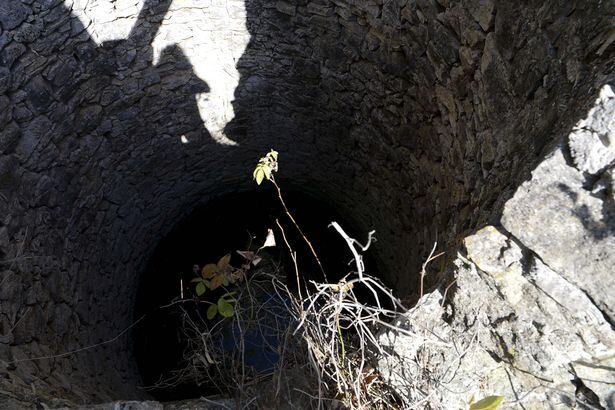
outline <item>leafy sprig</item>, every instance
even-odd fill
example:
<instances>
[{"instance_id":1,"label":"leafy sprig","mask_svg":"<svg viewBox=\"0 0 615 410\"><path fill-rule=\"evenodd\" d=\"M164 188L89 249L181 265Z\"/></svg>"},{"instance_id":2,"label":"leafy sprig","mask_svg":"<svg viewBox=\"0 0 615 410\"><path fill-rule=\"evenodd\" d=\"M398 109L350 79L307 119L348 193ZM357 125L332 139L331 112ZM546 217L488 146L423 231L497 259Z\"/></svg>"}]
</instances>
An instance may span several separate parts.
<instances>
[{"instance_id":1,"label":"leafy sprig","mask_svg":"<svg viewBox=\"0 0 615 410\"><path fill-rule=\"evenodd\" d=\"M210 305L206 313L208 319L211 320L218 314L226 318L232 317L235 313L236 291L228 291L227 287L242 281L250 268L257 265L262 259L256 252L248 251L236 251L245 260L240 268L235 268L230 264L231 258L231 254L227 254L220 258L218 262L204 265L202 269L195 266L198 277L192 280L195 284L195 291L198 297L202 296L208 289L212 291L222 287L226 292L218 298L218 300ZM259 250L265 247L275 246L275 242L272 231L270 228L265 242Z\"/></svg>"},{"instance_id":2,"label":"leafy sprig","mask_svg":"<svg viewBox=\"0 0 615 410\"><path fill-rule=\"evenodd\" d=\"M253 178L259 186L264 179L271 180L274 172L277 172L278 168L278 162L277 164L278 155L278 151L272 150L264 157L260 158L258 163L253 173Z\"/></svg>"},{"instance_id":3,"label":"leafy sprig","mask_svg":"<svg viewBox=\"0 0 615 410\"><path fill-rule=\"evenodd\" d=\"M215 264L211 263L204 266L200 271L200 276L191 281L196 284L195 289L197 296L202 296L208 289L212 291L222 287L228 286L242 280L245 274L244 268L237 269L230 265L231 254L226 254ZM224 317L232 317L234 314L234 304L235 300L233 296L237 292L227 292L218 298L217 302L211 305L207 311L207 316L209 320L213 319L218 313Z\"/></svg>"}]
</instances>

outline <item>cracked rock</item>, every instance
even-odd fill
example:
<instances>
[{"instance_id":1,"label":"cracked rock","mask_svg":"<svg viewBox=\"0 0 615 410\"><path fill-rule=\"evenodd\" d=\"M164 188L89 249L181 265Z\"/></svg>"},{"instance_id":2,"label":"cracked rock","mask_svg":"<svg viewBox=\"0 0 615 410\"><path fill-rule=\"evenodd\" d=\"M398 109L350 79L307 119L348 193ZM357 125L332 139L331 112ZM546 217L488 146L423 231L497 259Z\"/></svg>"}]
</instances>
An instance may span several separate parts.
<instances>
[{"instance_id":1,"label":"cracked rock","mask_svg":"<svg viewBox=\"0 0 615 410\"><path fill-rule=\"evenodd\" d=\"M589 173L593 175L597 174L615 161L615 94L610 85L605 85L602 89L599 97L594 106L589 112L587 117L576 125L569 138L569 145L573 160L577 168L581 171Z\"/></svg>"},{"instance_id":2,"label":"cracked rock","mask_svg":"<svg viewBox=\"0 0 615 410\"><path fill-rule=\"evenodd\" d=\"M455 272L457 288L447 314L450 320L444 321L445 310L441 306L441 293L428 294L396 324L404 328L408 334L389 330L380 335L379 343L393 352L379 360L380 373L408 403L417 402L428 397L430 404L443 405L447 408L463 408L471 397L480 398L489 395L503 395L507 405L517 404L530 409L544 409L544 403L567 406L576 401L578 388L573 383L575 376L596 397L602 406L612 406L612 362L615 352L615 332L585 292L552 270L508 233L489 226L464 239L469 258L458 255Z\"/></svg>"},{"instance_id":3,"label":"cracked rock","mask_svg":"<svg viewBox=\"0 0 615 410\"><path fill-rule=\"evenodd\" d=\"M608 317L611 323L615 317L613 290L615 286L615 276L612 271L615 264L615 220L610 213L605 212L605 200L595 196L584 188L584 177L577 169L567 164L561 149L558 149L535 169L530 180L521 185L512 199L506 203L502 218L502 225L526 246L538 255L544 263L584 291Z\"/></svg>"}]
</instances>

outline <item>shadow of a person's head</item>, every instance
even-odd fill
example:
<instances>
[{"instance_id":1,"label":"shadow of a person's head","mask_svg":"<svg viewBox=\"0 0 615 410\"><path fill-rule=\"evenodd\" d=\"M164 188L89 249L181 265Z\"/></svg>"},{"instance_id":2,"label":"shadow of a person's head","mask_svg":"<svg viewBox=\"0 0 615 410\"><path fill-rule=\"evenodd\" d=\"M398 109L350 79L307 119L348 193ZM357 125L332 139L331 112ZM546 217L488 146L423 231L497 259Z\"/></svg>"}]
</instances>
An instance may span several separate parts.
<instances>
[{"instance_id":1,"label":"shadow of a person's head","mask_svg":"<svg viewBox=\"0 0 615 410\"><path fill-rule=\"evenodd\" d=\"M210 88L207 83L196 75L192 64L179 45L173 44L166 47L156 57L153 43L171 2L170 0L146 0L127 38L104 42L97 49L97 64L93 69L98 75L110 77L113 84L121 90L119 100L114 102L112 114L128 125L131 132L147 133L152 136L159 135L170 136L183 139L186 134L191 134L191 140L199 139L206 143L210 136L205 127L197 106L196 95L209 92Z\"/></svg>"}]
</instances>

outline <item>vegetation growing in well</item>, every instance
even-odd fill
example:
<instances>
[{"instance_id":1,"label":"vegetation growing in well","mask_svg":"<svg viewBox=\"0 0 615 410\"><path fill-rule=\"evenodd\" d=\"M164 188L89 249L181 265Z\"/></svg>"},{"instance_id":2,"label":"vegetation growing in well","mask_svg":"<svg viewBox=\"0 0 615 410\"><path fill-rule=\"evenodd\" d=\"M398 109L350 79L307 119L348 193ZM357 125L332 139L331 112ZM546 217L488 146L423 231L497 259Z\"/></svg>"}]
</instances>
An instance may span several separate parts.
<instances>
[{"instance_id":1,"label":"vegetation growing in well","mask_svg":"<svg viewBox=\"0 0 615 410\"><path fill-rule=\"evenodd\" d=\"M188 380L216 385L220 391L235 399L237 408L337 408L360 409L423 408L428 402L431 408L443 408L437 404L429 403L429 394L423 387L438 388L438 381L426 372L424 380L413 380L409 388L417 400L399 397L378 371L377 358L391 354L383 350L378 342L378 334L383 328L405 333L409 331L396 325L396 320L408 311L386 286L367 272L362 257L376 237L370 231L365 244L349 236L336 221L329 224L344 240L353 256L353 270L336 283L305 281L297 262L297 245L290 242L282 224L276 219L275 224L261 239L261 246L242 250L231 250L216 261L194 268L194 295L203 309L203 315L185 312L184 336L189 343L184 356L188 366L161 382L168 386ZM259 160L252 174L257 186L269 181L275 187L278 199L292 227L306 244L326 279L327 275L316 250L295 219L285 203L282 191L274 176L278 169L278 152L272 150ZM488 396L474 403L473 397L467 405L473 410L495 410L504 399L500 396ZM434 342L427 333L416 335L425 350ZM284 266L279 259L280 252L286 252L292 262L291 266ZM370 304L359 297L359 292L370 294ZM294 291L290 290L286 280L296 281ZM436 258L432 252L425 264ZM421 294L425 269L421 273ZM276 235L281 245L277 250ZM258 359L253 355L254 351L259 351Z\"/></svg>"}]
</instances>

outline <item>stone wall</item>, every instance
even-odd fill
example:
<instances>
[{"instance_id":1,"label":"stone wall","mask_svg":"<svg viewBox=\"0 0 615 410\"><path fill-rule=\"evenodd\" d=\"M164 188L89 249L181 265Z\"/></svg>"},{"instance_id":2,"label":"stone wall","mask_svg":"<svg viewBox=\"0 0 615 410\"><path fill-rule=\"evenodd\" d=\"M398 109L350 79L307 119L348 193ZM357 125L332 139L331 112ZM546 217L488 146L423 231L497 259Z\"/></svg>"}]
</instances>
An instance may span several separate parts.
<instances>
[{"instance_id":1,"label":"stone wall","mask_svg":"<svg viewBox=\"0 0 615 410\"><path fill-rule=\"evenodd\" d=\"M552 3L495 6L494 2L366 1L277 2L273 5L257 1L245 3L252 38L238 66L242 76L236 95L234 120L226 127L241 142L269 139L281 152L292 151L298 160L284 166L290 182L313 189L356 220L362 231L375 228L380 241L378 256L391 284L404 294L414 286L413 276L435 239L447 250L463 232L497 217L503 204L547 150L586 114L612 69L606 56L596 55L607 25L605 5L591 4L558 6Z\"/></svg>"},{"instance_id":2,"label":"stone wall","mask_svg":"<svg viewBox=\"0 0 615 410\"><path fill-rule=\"evenodd\" d=\"M160 238L184 215L208 198L251 188L250 173L254 160L271 147L281 154L280 183L329 203L354 223L356 232L376 229L379 242L373 250L381 272L403 297L412 294L421 262L436 239L451 260L462 235L498 217L505 202L545 154L585 115L603 85L612 79L613 48L607 42L614 9L610 2L525 2L397 0L257 1L121 0L72 1L48 0L0 1L0 249L3 262L0 295L0 354L3 389L21 398L42 397L88 402L141 396L128 332L110 344L52 360L20 361L65 352L111 339L134 322L132 309L140 272Z\"/></svg>"},{"instance_id":3,"label":"stone wall","mask_svg":"<svg viewBox=\"0 0 615 410\"><path fill-rule=\"evenodd\" d=\"M441 289L424 297L417 307L400 321L412 335L391 331L384 332L379 341L394 353L380 359L380 370L387 380L407 402L419 401L431 393L429 401L434 407L463 408L472 395L477 399L492 395L504 395L507 408L615 408L615 297L615 278L612 268L615 264L615 182L612 175L615 168L615 94L611 86L605 85L587 116L577 123L566 140L541 162L505 205L500 225L484 227L466 238L454 264L455 287L447 293ZM434 343L422 341L425 334L438 336Z\"/></svg>"}]
</instances>

